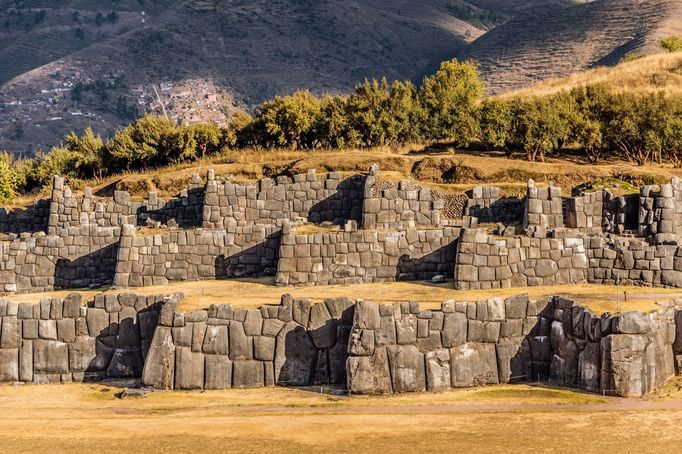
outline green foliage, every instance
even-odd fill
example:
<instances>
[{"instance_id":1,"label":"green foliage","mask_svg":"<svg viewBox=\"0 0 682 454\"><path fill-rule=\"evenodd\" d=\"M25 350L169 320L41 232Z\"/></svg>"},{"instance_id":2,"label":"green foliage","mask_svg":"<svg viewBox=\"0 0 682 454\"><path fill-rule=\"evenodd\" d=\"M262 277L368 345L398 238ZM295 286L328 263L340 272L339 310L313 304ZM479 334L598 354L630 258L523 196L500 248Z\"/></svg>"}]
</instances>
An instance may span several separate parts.
<instances>
[{"instance_id":1,"label":"green foliage","mask_svg":"<svg viewBox=\"0 0 682 454\"><path fill-rule=\"evenodd\" d=\"M260 105L258 109L258 117L263 123L268 143L278 146L297 148L312 148L317 144L315 129L320 112L320 101L308 91L296 91L293 95L282 97L278 96Z\"/></svg>"},{"instance_id":2,"label":"green foliage","mask_svg":"<svg viewBox=\"0 0 682 454\"><path fill-rule=\"evenodd\" d=\"M64 147L54 147L51 151L44 156L37 156L31 177L36 187L41 188L51 184L53 176L58 175L69 178L78 178L77 167L77 163L79 158L78 153L71 151Z\"/></svg>"},{"instance_id":3,"label":"green foliage","mask_svg":"<svg viewBox=\"0 0 682 454\"><path fill-rule=\"evenodd\" d=\"M19 179L13 164L13 158L8 152L0 152L0 202L8 202L13 200L18 195L19 185Z\"/></svg>"},{"instance_id":4,"label":"green foliage","mask_svg":"<svg viewBox=\"0 0 682 454\"><path fill-rule=\"evenodd\" d=\"M682 51L682 39L678 36L670 36L660 41L660 47L669 53Z\"/></svg>"},{"instance_id":5,"label":"green foliage","mask_svg":"<svg viewBox=\"0 0 682 454\"><path fill-rule=\"evenodd\" d=\"M481 107L480 116L480 136L481 140L489 150L506 147L512 138L511 134L512 116L512 111L510 103L496 98L489 98L484 101Z\"/></svg>"},{"instance_id":6,"label":"green foliage","mask_svg":"<svg viewBox=\"0 0 682 454\"><path fill-rule=\"evenodd\" d=\"M424 119L425 137L438 140L443 139L451 139L458 145L466 146L476 136L478 127L477 114L478 106L483 97L484 85L479 76L476 64L470 61L460 62L454 60L443 62L439 70L435 75L425 78L420 93L420 100L424 110Z\"/></svg>"},{"instance_id":7,"label":"green foliage","mask_svg":"<svg viewBox=\"0 0 682 454\"><path fill-rule=\"evenodd\" d=\"M123 130L117 131L113 138L106 145L108 151L111 156L123 163L126 169L145 168L143 167L166 162L170 159L185 155L185 149L180 150L176 148L184 141L178 139L177 130L177 125L167 118L147 114Z\"/></svg>"},{"instance_id":8,"label":"green foliage","mask_svg":"<svg viewBox=\"0 0 682 454\"><path fill-rule=\"evenodd\" d=\"M104 169L104 145L101 136L95 134L89 126L81 137L72 132L65 137L65 148L76 156L76 171L79 175L89 177L101 177Z\"/></svg>"}]
</instances>

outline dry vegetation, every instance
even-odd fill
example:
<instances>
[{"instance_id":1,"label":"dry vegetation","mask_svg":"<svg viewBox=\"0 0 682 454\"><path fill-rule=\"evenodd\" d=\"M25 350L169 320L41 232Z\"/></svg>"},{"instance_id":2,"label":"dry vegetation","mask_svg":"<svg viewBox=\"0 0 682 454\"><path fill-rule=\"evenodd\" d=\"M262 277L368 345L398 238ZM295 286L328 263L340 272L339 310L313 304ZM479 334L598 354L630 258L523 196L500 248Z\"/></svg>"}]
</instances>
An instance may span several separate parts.
<instances>
[{"instance_id":1,"label":"dry vegetation","mask_svg":"<svg viewBox=\"0 0 682 454\"><path fill-rule=\"evenodd\" d=\"M178 164L142 172L132 172L97 180L69 182L77 191L86 186L92 186L97 196L112 196L114 190L127 190L135 197L145 197L149 191L157 191L162 197L172 197L187 187L193 173L198 173L204 177L209 168L214 169L217 177L242 182L253 182L264 177L271 177L283 174L304 173L312 167L321 175L333 170L348 174L366 172L373 163L379 163L381 169L380 176L382 180L396 181L406 178L441 191L461 193L477 185L493 185L502 187L504 195L524 195L527 181L530 177L541 185L551 183L561 186L567 195L571 187L590 180L614 179L638 186L645 184L668 182L672 176L682 177L682 169L668 164L649 164L642 166L616 159L604 160L598 165L588 163L584 158L576 156L548 157L545 162L527 162L518 155L513 159L508 159L501 153L489 152L465 152L438 145L429 147L407 145L399 148L382 147L370 149L297 151L291 150L254 150L232 151L191 163ZM36 197L49 197L48 189L44 189L42 193L18 198L11 204L16 207L30 205Z\"/></svg>"},{"instance_id":2,"label":"dry vegetation","mask_svg":"<svg viewBox=\"0 0 682 454\"><path fill-rule=\"evenodd\" d=\"M664 399L623 400L540 386L506 385L467 390L456 390L440 394L418 394L378 397L346 397L325 395L315 391L278 388L197 392L159 392L143 399L119 399L114 396L122 390L104 384L1 386L0 452L172 452L466 452L472 453L505 452L569 453L578 451L590 453L670 452L682 439L677 427L682 423L680 392L674 391Z\"/></svg>"},{"instance_id":3,"label":"dry vegetation","mask_svg":"<svg viewBox=\"0 0 682 454\"><path fill-rule=\"evenodd\" d=\"M182 291L186 297L179 309L186 312L206 308L212 304L222 304L229 303L236 307L252 308L279 303L282 294L290 293L296 298L309 298L315 303L320 302L325 298L345 296L354 299L370 300L379 303L389 303L403 301L419 301L424 309L439 309L442 302L449 300L474 302L494 297L507 297L527 292L533 300L555 295L564 295L590 308L597 313L625 311L651 311L659 308L656 302L667 302L682 295L678 289L656 289L640 287L622 287L587 284L579 284L505 289L471 291L453 290L452 283L436 284L417 282L405 282L307 287L276 287L272 278L208 281L177 283L133 289L106 290L113 293L132 292L142 295L156 295ZM62 290L36 294L21 294L8 296L9 299L20 302L37 303L43 295L63 297L75 290ZM88 299L105 290L77 290Z\"/></svg>"},{"instance_id":4,"label":"dry vegetation","mask_svg":"<svg viewBox=\"0 0 682 454\"><path fill-rule=\"evenodd\" d=\"M682 96L682 52L652 55L623 62L614 67L600 67L566 77L546 80L527 88L505 94L502 98L511 98L517 96L545 96L582 86L602 84L606 85L610 91L620 93L626 92L647 93L665 93L672 96Z\"/></svg>"}]
</instances>

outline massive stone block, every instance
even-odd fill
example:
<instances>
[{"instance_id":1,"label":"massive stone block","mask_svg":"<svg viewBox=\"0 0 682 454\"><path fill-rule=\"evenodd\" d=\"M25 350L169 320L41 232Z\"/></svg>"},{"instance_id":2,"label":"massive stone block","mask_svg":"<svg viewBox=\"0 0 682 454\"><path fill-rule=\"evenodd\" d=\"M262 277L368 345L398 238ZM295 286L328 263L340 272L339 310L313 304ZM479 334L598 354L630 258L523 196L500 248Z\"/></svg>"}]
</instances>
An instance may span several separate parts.
<instances>
[{"instance_id":1,"label":"massive stone block","mask_svg":"<svg viewBox=\"0 0 682 454\"><path fill-rule=\"evenodd\" d=\"M175 365L175 354L176 348L174 344L171 332L171 328L163 326L159 326L155 333L147 355L142 376L144 384L159 389L172 389L174 385Z\"/></svg>"},{"instance_id":2,"label":"massive stone block","mask_svg":"<svg viewBox=\"0 0 682 454\"><path fill-rule=\"evenodd\" d=\"M451 373L452 384L453 388L467 387L499 383L497 359L494 344L488 344L470 342L461 346L450 349Z\"/></svg>"},{"instance_id":3,"label":"massive stone block","mask_svg":"<svg viewBox=\"0 0 682 454\"><path fill-rule=\"evenodd\" d=\"M306 330L295 322L292 321L287 323L277 336L276 341L276 349L274 363L275 382L279 385L284 386L301 386L310 384L312 377L313 367L317 352L316 348Z\"/></svg>"},{"instance_id":4,"label":"massive stone block","mask_svg":"<svg viewBox=\"0 0 682 454\"><path fill-rule=\"evenodd\" d=\"M404 346L391 346L387 347L388 358L391 374L393 389L395 393L424 391L426 387L424 364L424 356L415 345L408 345Z\"/></svg>"},{"instance_id":5,"label":"massive stone block","mask_svg":"<svg viewBox=\"0 0 682 454\"><path fill-rule=\"evenodd\" d=\"M36 340L33 345L34 347L34 369L36 373L59 374L64 374L69 373L68 354L68 345L62 342L51 340Z\"/></svg>"},{"instance_id":6,"label":"massive stone block","mask_svg":"<svg viewBox=\"0 0 682 454\"><path fill-rule=\"evenodd\" d=\"M380 347L375 349L375 353L373 356L357 357L349 357L347 361L348 386L351 393L360 394L387 394L392 392L391 376L389 368L388 356L386 351L386 347Z\"/></svg>"},{"instance_id":7,"label":"massive stone block","mask_svg":"<svg viewBox=\"0 0 682 454\"><path fill-rule=\"evenodd\" d=\"M175 353L175 389L203 389L204 385L204 376L205 366L203 353L193 352L190 347L177 347Z\"/></svg>"},{"instance_id":8,"label":"massive stone block","mask_svg":"<svg viewBox=\"0 0 682 454\"><path fill-rule=\"evenodd\" d=\"M436 392L451 389L450 357L448 349L445 348L427 352L425 356L426 382L427 390Z\"/></svg>"}]
</instances>

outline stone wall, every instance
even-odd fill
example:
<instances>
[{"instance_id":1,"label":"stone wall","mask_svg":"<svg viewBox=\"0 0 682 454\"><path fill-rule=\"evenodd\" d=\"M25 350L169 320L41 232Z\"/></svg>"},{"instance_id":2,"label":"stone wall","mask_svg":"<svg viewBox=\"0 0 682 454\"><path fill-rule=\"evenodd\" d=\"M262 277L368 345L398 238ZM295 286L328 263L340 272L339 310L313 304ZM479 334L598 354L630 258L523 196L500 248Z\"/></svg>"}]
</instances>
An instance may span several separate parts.
<instances>
[{"instance_id":1,"label":"stone wall","mask_svg":"<svg viewBox=\"0 0 682 454\"><path fill-rule=\"evenodd\" d=\"M158 327L155 333L144 369L143 380L146 385L161 389L205 389L250 388L268 386L301 386L313 384L346 384L347 343L353 318L354 302L345 298L335 298L313 305L307 300L296 300L285 294L279 306L265 306L258 309L233 309L229 304L213 306L208 309L186 314L176 312L174 303L165 303L162 308Z\"/></svg>"},{"instance_id":2,"label":"stone wall","mask_svg":"<svg viewBox=\"0 0 682 454\"><path fill-rule=\"evenodd\" d=\"M42 298L39 304L11 302L0 300L0 382L22 382L45 383L81 381L88 379L140 377L149 346L157 324L159 304L165 299L158 296L142 297L131 294L113 295L100 295L84 306L80 294L70 294L65 299L53 298ZM179 297L168 297L164 300L171 300Z\"/></svg>"},{"instance_id":3,"label":"stone wall","mask_svg":"<svg viewBox=\"0 0 682 454\"><path fill-rule=\"evenodd\" d=\"M50 200L46 199L38 199L29 207L8 209L0 207L0 234L5 233L21 234L22 233L33 233L41 231L46 231L48 222L50 204Z\"/></svg>"},{"instance_id":4,"label":"stone wall","mask_svg":"<svg viewBox=\"0 0 682 454\"><path fill-rule=\"evenodd\" d=\"M133 226L124 226L116 261L114 284L121 287L137 287L153 285L162 285L176 281L189 281L265 275L274 275L276 271L280 244L281 231L279 227L270 224L238 227L226 230L210 230L200 229L176 230L150 235L139 235Z\"/></svg>"},{"instance_id":5,"label":"stone wall","mask_svg":"<svg viewBox=\"0 0 682 454\"><path fill-rule=\"evenodd\" d=\"M277 268L277 283L281 285L313 285L346 284L430 279L438 275L451 276L454 268L457 241L460 233L460 227L447 227L440 229L411 229L395 231L331 231L308 234L297 234L295 229L283 235ZM471 223L473 219L469 218L459 222Z\"/></svg>"},{"instance_id":6,"label":"stone wall","mask_svg":"<svg viewBox=\"0 0 682 454\"><path fill-rule=\"evenodd\" d=\"M349 343L348 386L351 393L376 394L433 391L502 383L550 380L561 385L581 388L593 392L622 396L641 396L664 384L676 372L673 345L675 338L675 310L669 309L646 315L635 313L599 317L566 299L557 297L531 302L525 294L504 300L498 298L476 303L443 302L441 311L421 310L417 303L403 303L379 306L368 302L358 302Z\"/></svg>"},{"instance_id":7,"label":"stone wall","mask_svg":"<svg viewBox=\"0 0 682 454\"><path fill-rule=\"evenodd\" d=\"M271 224L280 224L284 221L307 221L313 223L331 222L342 226L347 220L361 221L365 175L354 175L350 177L343 177L339 172L331 172L325 177L318 177L313 168L306 174L293 175L293 179L283 175L275 179L264 179L253 185L245 185L226 182L222 184L216 180L213 172L209 171L203 214L203 227L221 229L236 225Z\"/></svg>"},{"instance_id":8,"label":"stone wall","mask_svg":"<svg viewBox=\"0 0 682 454\"><path fill-rule=\"evenodd\" d=\"M114 277L120 228L101 228L85 225L68 229L68 235L58 236L48 236L41 232L32 234L24 234L10 241L0 241L0 292L33 292L49 290L55 288L75 288L111 284Z\"/></svg>"},{"instance_id":9,"label":"stone wall","mask_svg":"<svg viewBox=\"0 0 682 454\"><path fill-rule=\"evenodd\" d=\"M675 245L649 245L643 239L578 235L554 238L537 238L521 237L499 238L478 229L463 230L458 246L455 274L455 286L459 289L482 289L564 284L584 282L602 284L640 285L673 287L682 287L682 248Z\"/></svg>"},{"instance_id":10,"label":"stone wall","mask_svg":"<svg viewBox=\"0 0 682 454\"><path fill-rule=\"evenodd\" d=\"M487 186L478 186L467 192L468 199L465 208L464 215L469 216L476 217L480 223L496 223L500 222L506 225L513 224L521 224L524 216L524 199L518 198L504 198L500 196L500 188Z\"/></svg>"},{"instance_id":11,"label":"stone wall","mask_svg":"<svg viewBox=\"0 0 682 454\"><path fill-rule=\"evenodd\" d=\"M45 383L81 381L91 379L141 377L145 385L161 389L214 389L321 384L346 385L351 393L372 394L431 391L500 383L545 380L594 392L622 396L641 396L664 384L682 365L682 317L678 300L650 314L632 313L598 316L566 299L556 296L533 302L525 295L474 303L444 302L439 310L422 310L418 303L405 302L383 305L334 297L317 304L284 295L280 304L253 309L234 309L227 303L184 315L176 309L183 295L141 297L133 294L101 294L83 306L80 294L70 294L65 299L43 298L39 304L16 303L0 300L0 382L22 382Z\"/></svg>"},{"instance_id":12,"label":"stone wall","mask_svg":"<svg viewBox=\"0 0 682 454\"><path fill-rule=\"evenodd\" d=\"M373 166L365 180L364 189L364 199L362 207L362 227L368 229L405 229L426 226L438 226L445 223L441 216L441 211L446 204L443 199L435 199L430 189L418 186L407 180L400 181L397 185L389 184L383 184L379 187L376 180L379 167Z\"/></svg>"},{"instance_id":13,"label":"stone wall","mask_svg":"<svg viewBox=\"0 0 682 454\"><path fill-rule=\"evenodd\" d=\"M561 188L552 186L544 188L536 188L533 180L529 180L528 183L523 226L527 229L541 232L547 229L559 228L564 226L563 213L563 203L561 195Z\"/></svg>"}]
</instances>

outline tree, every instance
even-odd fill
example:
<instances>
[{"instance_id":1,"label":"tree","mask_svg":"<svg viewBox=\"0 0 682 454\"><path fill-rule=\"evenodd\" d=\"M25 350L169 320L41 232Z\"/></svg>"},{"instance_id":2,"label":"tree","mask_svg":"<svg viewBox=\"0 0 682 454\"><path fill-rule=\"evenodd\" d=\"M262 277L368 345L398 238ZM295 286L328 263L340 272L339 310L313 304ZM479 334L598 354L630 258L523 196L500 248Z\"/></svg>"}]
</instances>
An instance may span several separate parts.
<instances>
[{"instance_id":1,"label":"tree","mask_svg":"<svg viewBox=\"0 0 682 454\"><path fill-rule=\"evenodd\" d=\"M321 101L321 112L319 118L318 130L322 146L326 148L348 148L360 146L360 140L357 133L351 125L349 115L349 102L347 97L335 96L325 96Z\"/></svg>"},{"instance_id":2,"label":"tree","mask_svg":"<svg viewBox=\"0 0 682 454\"><path fill-rule=\"evenodd\" d=\"M515 100L513 106L513 127L514 141L523 147L529 161L534 161L539 158L543 163L546 153L558 147L559 143L559 138L563 136L565 124L563 120L554 108L557 106L550 99L535 97L535 98Z\"/></svg>"},{"instance_id":3,"label":"tree","mask_svg":"<svg viewBox=\"0 0 682 454\"><path fill-rule=\"evenodd\" d=\"M218 152L222 137L222 131L219 126L214 123L199 123L188 126L187 128L193 137L197 147L201 154L202 158L209 154ZM194 156L196 159L196 154Z\"/></svg>"},{"instance_id":4,"label":"tree","mask_svg":"<svg viewBox=\"0 0 682 454\"><path fill-rule=\"evenodd\" d=\"M258 141L254 134L254 118L246 112L241 111L237 111L232 117L224 134L222 139L223 145L227 148L243 148L251 146L258 146Z\"/></svg>"},{"instance_id":5,"label":"tree","mask_svg":"<svg viewBox=\"0 0 682 454\"><path fill-rule=\"evenodd\" d=\"M84 177L101 178L104 172L104 145L101 136L95 134L90 126L84 132L83 136L80 137L73 132L65 137L65 148L75 154L76 158L75 164L78 171L79 175Z\"/></svg>"},{"instance_id":6,"label":"tree","mask_svg":"<svg viewBox=\"0 0 682 454\"><path fill-rule=\"evenodd\" d=\"M172 159L173 153L173 139L177 129L176 124L166 118L147 114L123 130L117 131L112 139L108 141L106 147L111 156L121 161L126 168L138 168L165 163Z\"/></svg>"},{"instance_id":7,"label":"tree","mask_svg":"<svg viewBox=\"0 0 682 454\"><path fill-rule=\"evenodd\" d=\"M661 48L670 53L682 51L682 39L678 36L670 36L661 40L659 44Z\"/></svg>"},{"instance_id":8,"label":"tree","mask_svg":"<svg viewBox=\"0 0 682 454\"><path fill-rule=\"evenodd\" d=\"M477 65L472 61L459 62L456 59L442 63L438 72L432 76L425 78L420 93L420 100L424 110L424 126L426 138L438 140L443 139L450 139L460 145L466 145L476 136L478 123L476 115L478 106L484 93L484 85L479 77Z\"/></svg>"},{"instance_id":9,"label":"tree","mask_svg":"<svg viewBox=\"0 0 682 454\"><path fill-rule=\"evenodd\" d=\"M385 78L380 81L375 79L371 80L367 80L363 83L359 84L355 87L355 93L348 98L348 110L350 123L351 127L355 130L360 140L362 145L368 147L385 145L389 139L388 134L388 125L389 117L386 109L390 99L390 91Z\"/></svg>"},{"instance_id":10,"label":"tree","mask_svg":"<svg viewBox=\"0 0 682 454\"><path fill-rule=\"evenodd\" d=\"M258 108L258 116L263 122L265 131L275 145L297 148L313 148L318 141L314 130L320 111L320 101L308 91L296 91L293 95L282 97L278 96L261 104Z\"/></svg>"},{"instance_id":11,"label":"tree","mask_svg":"<svg viewBox=\"0 0 682 454\"><path fill-rule=\"evenodd\" d=\"M14 199L18 194L18 178L14 168L12 156L6 152L0 152L0 202L8 202Z\"/></svg>"},{"instance_id":12,"label":"tree","mask_svg":"<svg viewBox=\"0 0 682 454\"><path fill-rule=\"evenodd\" d=\"M507 146L511 138L512 112L509 102L496 98L488 98L483 102L480 112L480 128L481 140L485 145L488 150L504 148L508 157L512 157L510 150Z\"/></svg>"}]
</instances>

